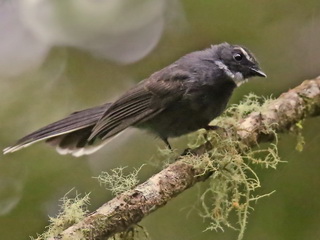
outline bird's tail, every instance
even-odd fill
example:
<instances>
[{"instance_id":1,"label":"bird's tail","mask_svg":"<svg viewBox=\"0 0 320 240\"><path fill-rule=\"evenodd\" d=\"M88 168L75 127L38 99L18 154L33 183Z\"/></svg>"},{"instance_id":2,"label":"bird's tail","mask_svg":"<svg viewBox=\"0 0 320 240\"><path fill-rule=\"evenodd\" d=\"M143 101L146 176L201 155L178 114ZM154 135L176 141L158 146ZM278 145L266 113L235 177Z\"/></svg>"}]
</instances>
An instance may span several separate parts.
<instances>
[{"instance_id":1,"label":"bird's tail","mask_svg":"<svg viewBox=\"0 0 320 240\"><path fill-rule=\"evenodd\" d=\"M60 154L71 154L75 156L80 156L86 154L90 154L102 147L103 143L96 145L96 140L98 139L87 140L90 135L93 128L98 121L111 104L109 103L103 105L75 112L63 119L48 125L36 131L31 133L20 139L13 145L4 149L3 152L4 154L16 151L39 141L45 140L46 142L55 147Z\"/></svg>"}]
</instances>

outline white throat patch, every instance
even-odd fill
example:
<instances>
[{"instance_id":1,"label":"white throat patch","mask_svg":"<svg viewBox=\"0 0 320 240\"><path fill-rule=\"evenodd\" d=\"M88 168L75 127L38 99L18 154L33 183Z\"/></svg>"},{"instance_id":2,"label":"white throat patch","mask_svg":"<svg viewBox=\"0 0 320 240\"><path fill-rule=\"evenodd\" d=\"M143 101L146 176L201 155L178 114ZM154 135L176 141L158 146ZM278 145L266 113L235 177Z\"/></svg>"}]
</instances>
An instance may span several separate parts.
<instances>
[{"instance_id":1,"label":"white throat patch","mask_svg":"<svg viewBox=\"0 0 320 240\"><path fill-rule=\"evenodd\" d=\"M225 74L235 82L237 86L239 86L248 81L246 80L248 79L244 79L242 73L238 72L233 73L222 61L218 61L218 60L214 62L219 68L225 72Z\"/></svg>"}]
</instances>

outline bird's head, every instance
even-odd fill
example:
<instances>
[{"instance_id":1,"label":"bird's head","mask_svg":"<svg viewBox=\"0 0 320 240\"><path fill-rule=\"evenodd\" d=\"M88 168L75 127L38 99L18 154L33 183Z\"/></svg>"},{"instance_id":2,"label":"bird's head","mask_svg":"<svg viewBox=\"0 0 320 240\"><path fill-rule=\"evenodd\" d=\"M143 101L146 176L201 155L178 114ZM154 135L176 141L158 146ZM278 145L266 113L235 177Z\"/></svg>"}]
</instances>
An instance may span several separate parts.
<instances>
[{"instance_id":1,"label":"bird's head","mask_svg":"<svg viewBox=\"0 0 320 240\"><path fill-rule=\"evenodd\" d=\"M214 52L214 63L230 78L239 86L248 78L257 76L262 77L266 77L266 74L261 70L257 61L253 54L249 50L244 47L236 45L232 45L227 43L223 43L221 44L212 46L210 50Z\"/></svg>"}]
</instances>

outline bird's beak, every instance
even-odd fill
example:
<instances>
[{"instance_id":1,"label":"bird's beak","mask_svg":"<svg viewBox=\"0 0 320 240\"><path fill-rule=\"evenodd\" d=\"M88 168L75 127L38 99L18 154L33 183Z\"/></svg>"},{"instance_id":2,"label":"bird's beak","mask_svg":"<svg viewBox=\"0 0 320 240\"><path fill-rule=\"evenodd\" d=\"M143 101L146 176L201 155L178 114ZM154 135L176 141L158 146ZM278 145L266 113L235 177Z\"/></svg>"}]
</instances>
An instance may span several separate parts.
<instances>
[{"instance_id":1,"label":"bird's beak","mask_svg":"<svg viewBox=\"0 0 320 240\"><path fill-rule=\"evenodd\" d=\"M258 68L251 67L253 68L250 68L252 72L253 72L255 76L266 77L268 76L263 72L263 71Z\"/></svg>"}]
</instances>

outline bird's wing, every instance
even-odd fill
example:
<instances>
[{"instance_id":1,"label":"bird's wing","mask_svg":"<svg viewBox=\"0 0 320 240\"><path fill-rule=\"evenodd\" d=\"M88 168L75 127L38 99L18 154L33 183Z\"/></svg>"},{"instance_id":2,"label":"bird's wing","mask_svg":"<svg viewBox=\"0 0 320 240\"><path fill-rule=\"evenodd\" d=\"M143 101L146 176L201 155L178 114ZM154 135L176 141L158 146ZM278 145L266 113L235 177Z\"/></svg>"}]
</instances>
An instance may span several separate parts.
<instances>
[{"instance_id":1,"label":"bird's wing","mask_svg":"<svg viewBox=\"0 0 320 240\"><path fill-rule=\"evenodd\" d=\"M112 104L109 103L96 107L91 108L76 112L73 113L67 117L58 121L48 125L36 131L31 133L20 139L13 145L7 148L2 152L6 153L13 152L18 150L24 147L26 147L36 142L47 139L49 140L62 135L66 135L75 136L80 133L86 133L86 128L93 126L90 129L96 124L106 110L106 109ZM87 136L87 138L90 134L90 131ZM77 132L74 135L73 132Z\"/></svg>"},{"instance_id":2,"label":"bird's wing","mask_svg":"<svg viewBox=\"0 0 320 240\"><path fill-rule=\"evenodd\" d=\"M133 125L144 122L158 114L167 108L173 102L182 97L185 91L185 81L191 77L189 72L175 69L172 67L168 67L152 75L147 79L141 82L122 96L110 106L96 125L93 130L89 140L98 136L103 139L109 138L125 129L126 128Z\"/></svg>"}]
</instances>

